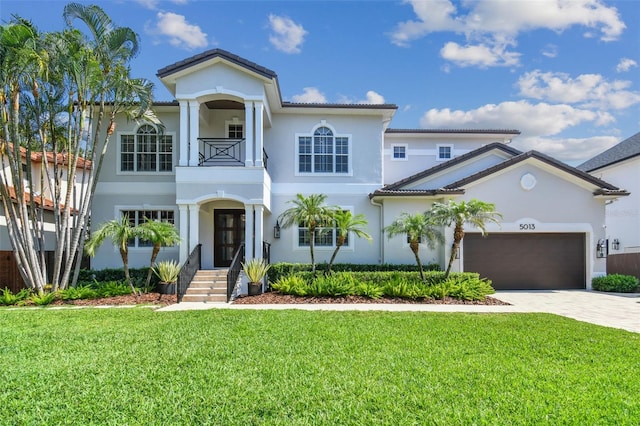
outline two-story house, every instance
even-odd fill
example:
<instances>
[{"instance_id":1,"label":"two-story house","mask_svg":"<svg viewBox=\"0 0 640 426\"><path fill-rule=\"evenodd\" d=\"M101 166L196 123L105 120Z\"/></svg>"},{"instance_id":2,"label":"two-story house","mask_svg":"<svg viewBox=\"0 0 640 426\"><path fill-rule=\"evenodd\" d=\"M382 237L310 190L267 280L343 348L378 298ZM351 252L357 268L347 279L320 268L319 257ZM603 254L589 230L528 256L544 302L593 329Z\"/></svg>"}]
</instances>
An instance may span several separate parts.
<instances>
[{"instance_id":1,"label":"two-story house","mask_svg":"<svg viewBox=\"0 0 640 426\"><path fill-rule=\"evenodd\" d=\"M328 195L327 204L366 215L373 243L351 237L339 253L339 262L366 263L414 263L405 237L386 238L382 230L400 214L426 211L433 202L475 198L494 203L505 219L500 226L491 227L488 238L481 238L475 229L469 228L455 266L457 270L475 270L494 280L497 288L587 288L592 276L605 273L605 264L596 247L603 234L604 202L627 192L538 152L521 152L508 145L520 132L513 130L419 130L389 128L397 106L390 104L303 104L283 101L276 72L217 48L160 69L157 74L176 101L156 104L156 112L165 125L164 133L149 124L136 125L119 118L116 137L107 155L92 210L92 226L127 214L137 224L148 218L171 221L178 227L182 240L179 247L163 249L160 257L184 260L200 244L203 270L227 267L240 243L244 243L247 258L262 257L264 242L270 244L272 261L309 262L309 234L303 225L281 230L277 219L297 193ZM433 250L421 249L424 261L444 264L450 253L452 235L447 229L447 242ZM316 257L319 262L328 261L335 244L335 234L329 231L316 238ZM105 244L91 263L94 268L120 267L119 255ZM136 240L130 249L131 266L143 266L148 262L150 249Z\"/></svg>"}]
</instances>

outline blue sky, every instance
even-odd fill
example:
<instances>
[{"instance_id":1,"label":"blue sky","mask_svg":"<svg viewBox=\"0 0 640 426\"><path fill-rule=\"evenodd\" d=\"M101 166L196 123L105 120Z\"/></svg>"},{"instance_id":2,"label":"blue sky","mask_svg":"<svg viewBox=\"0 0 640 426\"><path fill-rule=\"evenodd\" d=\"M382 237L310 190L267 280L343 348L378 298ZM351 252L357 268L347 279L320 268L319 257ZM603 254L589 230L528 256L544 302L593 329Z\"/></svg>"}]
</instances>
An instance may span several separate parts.
<instances>
[{"instance_id":1,"label":"blue sky","mask_svg":"<svg viewBox=\"0 0 640 426\"><path fill-rule=\"evenodd\" d=\"M150 78L156 85L156 100L172 100L155 75L160 68L212 48L222 48L277 72L284 100L300 102L342 102L393 103L399 107L390 127L399 128L486 128L519 129L522 133L512 144L520 150L535 149L576 165L640 130L640 3L633 1L577 0L371 1L322 1L113 0L86 2L100 5L119 26L129 26L141 36L141 52L132 65L133 76ZM21 1L1 0L0 18L4 24L14 13L30 20L43 32L63 29L62 9L69 2L59 0Z\"/></svg>"}]
</instances>

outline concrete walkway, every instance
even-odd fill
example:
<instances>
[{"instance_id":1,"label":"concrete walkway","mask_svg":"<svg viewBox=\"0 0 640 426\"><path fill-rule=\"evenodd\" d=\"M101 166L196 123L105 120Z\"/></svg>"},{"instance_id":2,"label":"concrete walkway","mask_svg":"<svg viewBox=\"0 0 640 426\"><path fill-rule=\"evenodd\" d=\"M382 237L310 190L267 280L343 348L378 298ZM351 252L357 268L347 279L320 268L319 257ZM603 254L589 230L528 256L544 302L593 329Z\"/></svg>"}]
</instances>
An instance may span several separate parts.
<instances>
[{"instance_id":1,"label":"concrete walkway","mask_svg":"<svg viewBox=\"0 0 640 426\"><path fill-rule=\"evenodd\" d=\"M418 304L287 304L267 305L261 304L251 305L239 304L190 302L171 305L157 310L168 311L214 309L286 309L352 311L415 311L434 312L523 313L532 312L556 314L599 325L627 330L633 332L640 333L640 294L617 294L575 290L558 290L556 291L501 291L491 296L511 304L507 306L497 305L452 305Z\"/></svg>"}]
</instances>

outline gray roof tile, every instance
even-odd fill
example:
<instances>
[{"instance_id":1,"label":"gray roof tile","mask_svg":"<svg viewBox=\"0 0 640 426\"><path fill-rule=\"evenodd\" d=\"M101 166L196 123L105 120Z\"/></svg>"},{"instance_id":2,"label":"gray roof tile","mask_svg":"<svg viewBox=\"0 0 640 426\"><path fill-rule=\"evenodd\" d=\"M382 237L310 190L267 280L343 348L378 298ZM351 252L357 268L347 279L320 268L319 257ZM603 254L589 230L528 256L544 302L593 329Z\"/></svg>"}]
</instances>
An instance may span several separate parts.
<instances>
[{"instance_id":1,"label":"gray roof tile","mask_svg":"<svg viewBox=\"0 0 640 426\"><path fill-rule=\"evenodd\" d=\"M584 171L589 172L611 165L636 156L640 155L640 132L632 136L581 164L577 168Z\"/></svg>"}]
</instances>

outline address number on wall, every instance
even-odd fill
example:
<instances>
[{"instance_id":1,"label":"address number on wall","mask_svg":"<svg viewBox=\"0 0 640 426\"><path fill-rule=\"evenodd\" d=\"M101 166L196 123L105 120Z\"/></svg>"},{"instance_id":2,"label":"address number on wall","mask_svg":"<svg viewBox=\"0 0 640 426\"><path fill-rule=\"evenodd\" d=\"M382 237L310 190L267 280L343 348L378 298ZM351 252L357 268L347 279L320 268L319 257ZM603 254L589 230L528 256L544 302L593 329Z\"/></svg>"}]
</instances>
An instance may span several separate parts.
<instances>
[{"instance_id":1,"label":"address number on wall","mask_svg":"<svg viewBox=\"0 0 640 426\"><path fill-rule=\"evenodd\" d=\"M519 229L522 231L523 230L535 230L535 224L531 223L524 223L519 225Z\"/></svg>"}]
</instances>

